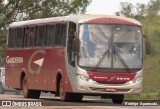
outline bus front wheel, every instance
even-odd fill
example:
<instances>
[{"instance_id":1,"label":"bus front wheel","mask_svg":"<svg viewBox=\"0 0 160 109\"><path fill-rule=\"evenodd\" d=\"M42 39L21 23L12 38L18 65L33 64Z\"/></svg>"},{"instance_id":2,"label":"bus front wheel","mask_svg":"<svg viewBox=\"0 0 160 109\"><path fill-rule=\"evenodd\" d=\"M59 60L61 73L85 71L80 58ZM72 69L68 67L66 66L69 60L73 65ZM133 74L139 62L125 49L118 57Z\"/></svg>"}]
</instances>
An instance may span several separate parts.
<instances>
[{"instance_id":1,"label":"bus front wheel","mask_svg":"<svg viewBox=\"0 0 160 109\"><path fill-rule=\"evenodd\" d=\"M113 95L112 98L113 103L120 104L123 102L124 96L123 94L116 94L118 95Z\"/></svg>"},{"instance_id":2,"label":"bus front wheel","mask_svg":"<svg viewBox=\"0 0 160 109\"><path fill-rule=\"evenodd\" d=\"M70 96L69 93L67 93L65 92L64 87L63 80L61 78L60 83L59 90L60 100L65 101L66 101L70 100Z\"/></svg>"},{"instance_id":3,"label":"bus front wheel","mask_svg":"<svg viewBox=\"0 0 160 109\"><path fill-rule=\"evenodd\" d=\"M64 85L62 80L61 78L60 83L59 90L60 100L65 101L74 101L75 102L82 101L83 97L83 95L82 94L74 93L66 93L64 89Z\"/></svg>"}]
</instances>

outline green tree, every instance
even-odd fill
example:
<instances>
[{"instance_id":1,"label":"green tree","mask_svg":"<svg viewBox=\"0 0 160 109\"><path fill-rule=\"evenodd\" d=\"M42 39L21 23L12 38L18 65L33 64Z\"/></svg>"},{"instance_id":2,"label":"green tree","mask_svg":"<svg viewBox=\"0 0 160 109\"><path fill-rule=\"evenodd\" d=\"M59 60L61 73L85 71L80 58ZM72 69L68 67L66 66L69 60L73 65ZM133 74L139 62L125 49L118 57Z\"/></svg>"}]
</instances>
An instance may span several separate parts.
<instances>
[{"instance_id":1,"label":"green tree","mask_svg":"<svg viewBox=\"0 0 160 109\"><path fill-rule=\"evenodd\" d=\"M148 16L158 16L160 13L160 0L150 0L150 3L149 1L147 8L148 6L147 11Z\"/></svg>"},{"instance_id":2,"label":"green tree","mask_svg":"<svg viewBox=\"0 0 160 109\"><path fill-rule=\"evenodd\" d=\"M8 0L8 3L6 4L1 3L0 11L1 15L0 19L1 24L0 26L1 28L6 26L8 24L14 21L17 21L30 19L41 18L57 16L62 16L71 14L84 13L85 13L86 9L90 2L89 0Z\"/></svg>"},{"instance_id":3,"label":"green tree","mask_svg":"<svg viewBox=\"0 0 160 109\"><path fill-rule=\"evenodd\" d=\"M126 16L127 17L133 17L134 15L133 11L134 7L131 3L125 2L121 2L120 5L121 7L120 11L116 12L115 14L119 16L122 15Z\"/></svg>"},{"instance_id":4,"label":"green tree","mask_svg":"<svg viewBox=\"0 0 160 109\"><path fill-rule=\"evenodd\" d=\"M136 10L134 18L137 19L143 19L147 14L147 8L145 4L143 4L137 3L135 7L135 11Z\"/></svg>"},{"instance_id":5,"label":"green tree","mask_svg":"<svg viewBox=\"0 0 160 109\"><path fill-rule=\"evenodd\" d=\"M146 9L147 8L145 4L143 4L137 3L135 9L136 7L136 14L141 16L145 16L147 12Z\"/></svg>"},{"instance_id":6,"label":"green tree","mask_svg":"<svg viewBox=\"0 0 160 109\"><path fill-rule=\"evenodd\" d=\"M119 16L122 15L127 17L136 18L137 19L142 17L142 18L147 15L147 6L144 4L137 3L136 6L134 6L130 3L126 2L121 2L120 4L120 8L121 7L119 11L115 13L115 14Z\"/></svg>"}]
</instances>

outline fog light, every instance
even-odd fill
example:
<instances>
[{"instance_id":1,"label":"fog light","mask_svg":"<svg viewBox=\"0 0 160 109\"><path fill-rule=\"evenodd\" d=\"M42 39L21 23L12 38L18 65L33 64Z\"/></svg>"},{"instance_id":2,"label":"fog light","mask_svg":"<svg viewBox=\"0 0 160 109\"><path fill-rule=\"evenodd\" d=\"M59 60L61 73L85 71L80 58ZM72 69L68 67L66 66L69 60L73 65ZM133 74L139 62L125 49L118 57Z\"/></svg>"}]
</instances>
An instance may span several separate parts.
<instances>
[{"instance_id":1,"label":"fog light","mask_svg":"<svg viewBox=\"0 0 160 109\"><path fill-rule=\"evenodd\" d=\"M139 82L141 79L142 81L142 77L136 77L138 78L134 78L134 79L127 82L126 84L131 84Z\"/></svg>"},{"instance_id":2,"label":"fog light","mask_svg":"<svg viewBox=\"0 0 160 109\"><path fill-rule=\"evenodd\" d=\"M130 81L127 83L132 84L133 84L133 81Z\"/></svg>"}]
</instances>

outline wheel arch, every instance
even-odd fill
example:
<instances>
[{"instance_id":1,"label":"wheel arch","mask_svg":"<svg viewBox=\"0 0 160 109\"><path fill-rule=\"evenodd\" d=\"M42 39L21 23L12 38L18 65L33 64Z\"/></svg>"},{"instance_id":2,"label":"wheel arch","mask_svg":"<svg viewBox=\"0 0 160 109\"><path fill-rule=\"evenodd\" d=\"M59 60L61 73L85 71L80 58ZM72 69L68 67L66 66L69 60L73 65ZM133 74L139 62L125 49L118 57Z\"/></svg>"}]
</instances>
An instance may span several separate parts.
<instances>
[{"instance_id":1,"label":"wheel arch","mask_svg":"<svg viewBox=\"0 0 160 109\"><path fill-rule=\"evenodd\" d=\"M21 73L20 80L20 87L22 90L23 80L25 78L26 74L23 70Z\"/></svg>"},{"instance_id":2,"label":"wheel arch","mask_svg":"<svg viewBox=\"0 0 160 109\"><path fill-rule=\"evenodd\" d=\"M56 96L59 96L59 91L60 81L62 78L62 73L60 72L58 72L56 76Z\"/></svg>"}]
</instances>

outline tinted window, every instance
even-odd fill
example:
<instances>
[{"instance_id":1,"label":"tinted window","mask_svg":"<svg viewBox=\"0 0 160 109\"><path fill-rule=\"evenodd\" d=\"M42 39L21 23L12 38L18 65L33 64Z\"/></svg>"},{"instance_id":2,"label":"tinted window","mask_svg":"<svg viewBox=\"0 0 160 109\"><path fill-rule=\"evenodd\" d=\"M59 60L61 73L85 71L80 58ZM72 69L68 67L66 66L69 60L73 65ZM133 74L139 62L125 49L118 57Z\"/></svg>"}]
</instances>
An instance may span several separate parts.
<instances>
[{"instance_id":1,"label":"tinted window","mask_svg":"<svg viewBox=\"0 0 160 109\"><path fill-rule=\"evenodd\" d=\"M21 28L23 29L22 42L22 48L24 48L25 44L25 28Z\"/></svg>"},{"instance_id":2,"label":"tinted window","mask_svg":"<svg viewBox=\"0 0 160 109\"><path fill-rule=\"evenodd\" d=\"M29 40L28 39L29 28L27 26L25 29L25 33L24 38L25 36L24 40L24 44L26 48Z\"/></svg>"},{"instance_id":3,"label":"tinted window","mask_svg":"<svg viewBox=\"0 0 160 109\"><path fill-rule=\"evenodd\" d=\"M56 34L55 45L58 46L63 46L61 45L65 46L66 32L66 25L64 24L57 24L56 27Z\"/></svg>"},{"instance_id":4,"label":"tinted window","mask_svg":"<svg viewBox=\"0 0 160 109\"><path fill-rule=\"evenodd\" d=\"M36 42L37 46L36 44L37 47L42 47L43 46L44 34L44 26L39 26L37 31Z\"/></svg>"},{"instance_id":5,"label":"tinted window","mask_svg":"<svg viewBox=\"0 0 160 109\"><path fill-rule=\"evenodd\" d=\"M45 29L45 46L52 47L50 46L54 46L55 38L55 25L47 25Z\"/></svg>"},{"instance_id":6,"label":"tinted window","mask_svg":"<svg viewBox=\"0 0 160 109\"><path fill-rule=\"evenodd\" d=\"M34 46L35 32L35 27L31 27L29 28L28 37L27 46L29 47L33 47Z\"/></svg>"},{"instance_id":7,"label":"tinted window","mask_svg":"<svg viewBox=\"0 0 160 109\"><path fill-rule=\"evenodd\" d=\"M64 47L66 43L66 25L61 25L61 43Z\"/></svg>"},{"instance_id":8,"label":"tinted window","mask_svg":"<svg viewBox=\"0 0 160 109\"><path fill-rule=\"evenodd\" d=\"M23 28L17 28L16 31L16 48L18 48L22 47L23 40L23 36L24 32Z\"/></svg>"},{"instance_id":9,"label":"tinted window","mask_svg":"<svg viewBox=\"0 0 160 109\"><path fill-rule=\"evenodd\" d=\"M9 48L20 48L24 46L24 37L25 33L24 35L25 31L24 28L11 28L13 29L9 29L9 33L8 44Z\"/></svg>"},{"instance_id":10,"label":"tinted window","mask_svg":"<svg viewBox=\"0 0 160 109\"><path fill-rule=\"evenodd\" d=\"M9 31L9 37L8 44L10 48L15 47L13 48L17 47L18 48L23 47L27 48L28 47L44 47L44 46L48 47L61 46L65 46L66 36L66 25L64 24L51 24L47 25L44 25L28 27L19 28L11 29Z\"/></svg>"},{"instance_id":11,"label":"tinted window","mask_svg":"<svg viewBox=\"0 0 160 109\"><path fill-rule=\"evenodd\" d=\"M11 48L15 46L12 44L14 44L13 41L14 33L14 29L9 29L9 33L8 42L8 46Z\"/></svg>"}]
</instances>

